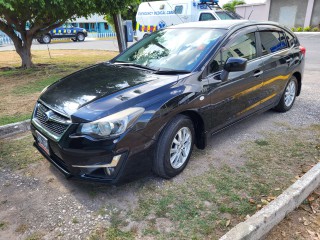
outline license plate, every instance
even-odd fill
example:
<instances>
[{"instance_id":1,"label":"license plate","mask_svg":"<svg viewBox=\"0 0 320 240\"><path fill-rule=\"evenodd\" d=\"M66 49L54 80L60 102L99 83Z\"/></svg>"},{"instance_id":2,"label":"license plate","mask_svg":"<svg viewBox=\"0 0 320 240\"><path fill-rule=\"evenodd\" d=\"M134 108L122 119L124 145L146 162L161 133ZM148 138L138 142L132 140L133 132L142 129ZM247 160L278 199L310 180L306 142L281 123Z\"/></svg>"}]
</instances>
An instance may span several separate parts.
<instances>
[{"instance_id":1,"label":"license plate","mask_svg":"<svg viewBox=\"0 0 320 240\"><path fill-rule=\"evenodd\" d=\"M36 132L38 145L49 155L50 155L49 150L48 139L42 135L42 134L37 131Z\"/></svg>"}]
</instances>

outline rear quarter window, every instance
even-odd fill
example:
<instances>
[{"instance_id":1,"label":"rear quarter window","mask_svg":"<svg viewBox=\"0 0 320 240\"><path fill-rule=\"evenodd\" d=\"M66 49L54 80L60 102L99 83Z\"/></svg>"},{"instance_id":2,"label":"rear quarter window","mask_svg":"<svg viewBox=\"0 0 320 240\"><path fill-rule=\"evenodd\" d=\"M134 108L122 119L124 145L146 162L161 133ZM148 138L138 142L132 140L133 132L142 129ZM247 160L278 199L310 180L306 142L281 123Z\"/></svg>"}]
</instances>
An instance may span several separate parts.
<instances>
[{"instance_id":1,"label":"rear quarter window","mask_svg":"<svg viewBox=\"0 0 320 240\"><path fill-rule=\"evenodd\" d=\"M285 31L286 38L288 43L290 47L293 46L295 46L297 44L297 40L296 37L295 37L290 33L287 31Z\"/></svg>"}]
</instances>

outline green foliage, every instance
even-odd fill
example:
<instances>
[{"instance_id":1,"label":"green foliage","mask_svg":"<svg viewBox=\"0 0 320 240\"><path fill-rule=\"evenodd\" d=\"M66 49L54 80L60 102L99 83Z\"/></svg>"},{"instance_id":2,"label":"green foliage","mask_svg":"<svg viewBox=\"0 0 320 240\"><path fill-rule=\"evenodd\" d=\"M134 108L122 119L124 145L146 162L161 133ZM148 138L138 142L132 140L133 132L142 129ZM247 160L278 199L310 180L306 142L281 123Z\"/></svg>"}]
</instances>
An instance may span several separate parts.
<instances>
[{"instance_id":1,"label":"green foliage","mask_svg":"<svg viewBox=\"0 0 320 240\"><path fill-rule=\"evenodd\" d=\"M310 32L311 30L311 28L312 27L308 26L304 28L305 33L306 32Z\"/></svg>"},{"instance_id":2,"label":"green foliage","mask_svg":"<svg viewBox=\"0 0 320 240\"><path fill-rule=\"evenodd\" d=\"M313 29L312 27L312 32L318 32L319 30L319 28L318 27L314 27Z\"/></svg>"},{"instance_id":3,"label":"green foliage","mask_svg":"<svg viewBox=\"0 0 320 240\"><path fill-rule=\"evenodd\" d=\"M297 27L296 31L299 32L303 32L303 28L301 27Z\"/></svg>"},{"instance_id":4,"label":"green foliage","mask_svg":"<svg viewBox=\"0 0 320 240\"><path fill-rule=\"evenodd\" d=\"M294 32L296 32L296 28L294 27L293 27L290 29Z\"/></svg>"},{"instance_id":5,"label":"green foliage","mask_svg":"<svg viewBox=\"0 0 320 240\"><path fill-rule=\"evenodd\" d=\"M246 4L245 1L239 0L233 0L223 5L223 9L226 9L224 10L235 12L235 8L237 5L241 5Z\"/></svg>"}]
</instances>

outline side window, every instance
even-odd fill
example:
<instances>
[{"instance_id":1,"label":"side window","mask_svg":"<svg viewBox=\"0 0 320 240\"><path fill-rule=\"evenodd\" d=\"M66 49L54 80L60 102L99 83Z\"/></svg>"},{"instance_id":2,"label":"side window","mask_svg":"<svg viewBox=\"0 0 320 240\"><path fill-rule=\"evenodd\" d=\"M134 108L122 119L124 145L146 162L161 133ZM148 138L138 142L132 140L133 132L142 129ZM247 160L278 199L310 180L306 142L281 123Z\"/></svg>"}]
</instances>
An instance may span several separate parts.
<instances>
[{"instance_id":1,"label":"side window","mask_svg":"<svg viewBox=\"0 0 320 240\"><path fill-rule=\"evenodd\" d=\"M177 5L179 6L175 6L174 12L176 13L174 14L182 14L183 12L183 6L181 5Z\"/></svg>"},{"instance_id":2,"label":"side window","mask_svg":"<svg viewBox=\"0 0 320 240\"><path fill-rule=\"evenodd\" d=\"M210 13L201 13L200 16L199 21L205 21L216 20L216 18Z\"/></svg>"},{"instance_id":3,"label":"side window","mask_svg":"<svg viewBox=\"0 0 320 240\"><path fill-rule=\"evenodd\" d=\"M287 42L283 33L284 32L274 31L262 31L260 33L262 48L262 55L266 55L267 54L276 52L288 47L287 44Z\"/></svg>"},{"instance_id":4,"label":"side window","mask_svg":"<svg viewBox=\"0 0 320 240\"><path fill-rule=\"evenodd\" d=\"M217 71L222 70L225 63L230 57L240 57L245 58L249 60L253 59L257 57L257 53L256 44L255 33L249 33L238 37L219 53L211 63L209 67L210 67L209 72L213 73Z\"/></svg>"}]
</instances>

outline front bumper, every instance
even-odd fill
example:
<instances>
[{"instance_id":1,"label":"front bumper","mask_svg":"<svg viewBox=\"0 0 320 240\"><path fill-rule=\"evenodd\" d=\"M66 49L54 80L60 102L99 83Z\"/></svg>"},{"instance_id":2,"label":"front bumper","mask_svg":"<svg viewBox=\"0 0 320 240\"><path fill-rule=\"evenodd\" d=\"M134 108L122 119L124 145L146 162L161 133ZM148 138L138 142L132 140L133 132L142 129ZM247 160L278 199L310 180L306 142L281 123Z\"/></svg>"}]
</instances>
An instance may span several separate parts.
<instances>
[{"instance_id":1,"label":"front bumper","mask_svg":"<svg viewBox=\"0 0 320 240\"><path fill-rule=\"evenodd\" d=\"M119 141L115 143L109 140L101 141L94 141L83 138L74 139L69 137L69 133L67 131L62 138L57 142L52 139L48 138L49 154L42 149L37 142L36 131L42 131L31 123L31 131L35 140L34 145L45 158L50 162L61 172L68 178L99 182L110 184L115 184L129 181L144 176L150 172L152 164L154 141L146 138L136 133L129 133ZM103 168L99 167L95 168L91 166L97 165L110 166L116 156L120 156L115 168Z\"/></svg>"}]
</instances>

